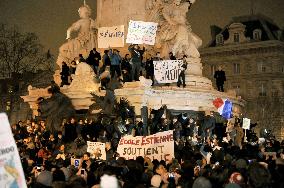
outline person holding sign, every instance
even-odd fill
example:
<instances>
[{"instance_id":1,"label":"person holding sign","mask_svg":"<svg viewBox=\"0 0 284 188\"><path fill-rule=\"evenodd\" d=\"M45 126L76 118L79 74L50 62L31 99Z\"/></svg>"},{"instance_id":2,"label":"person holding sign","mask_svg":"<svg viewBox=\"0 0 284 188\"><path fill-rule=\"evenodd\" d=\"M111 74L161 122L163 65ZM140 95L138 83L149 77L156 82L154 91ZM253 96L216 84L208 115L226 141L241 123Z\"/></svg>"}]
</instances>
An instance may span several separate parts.
<instances>
[{"instance_id":1,"label":"person holding sign","mask_svg":"<svg viewBox=\"0 0 284 188\"><path fill-rule=\"evenodd\" d=\"M139 81L139 72L140 74L141 65L143 57L142 57L145 51L145 49L144 45L142 51L139 46L137 45L139 44L133 44L131 45L130 45L128 49L131 54L132 68L132 80Z\"/></svg>"},{"instance_id":2,"label":"person holding sign","mask_svg":"<svg viewBox=\"0 0 284 188\"><path fill-rule=\"evenodd\" d=\"M180 87L181 83L183 83L183 88L187 87L186 86L185 81L185 72L187 68L187 63L186 59L187 57L185 54L183 57L183 65L181 66L182 68L178 78L177 86Z\"/></svg>"}]
</instances>

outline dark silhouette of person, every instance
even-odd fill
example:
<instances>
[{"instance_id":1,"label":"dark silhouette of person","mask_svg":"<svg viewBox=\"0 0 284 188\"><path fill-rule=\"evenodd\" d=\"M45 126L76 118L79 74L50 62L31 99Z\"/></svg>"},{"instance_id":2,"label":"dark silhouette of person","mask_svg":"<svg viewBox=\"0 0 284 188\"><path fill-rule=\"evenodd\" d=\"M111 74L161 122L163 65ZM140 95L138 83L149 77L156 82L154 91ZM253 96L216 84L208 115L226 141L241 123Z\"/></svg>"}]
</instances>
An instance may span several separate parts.
<instances>
[{"instance_id":1,"label":"dark silhouette of person","mask_svg":"<svg viewBox=\"0 0 284 188\"><path fill-rule=\"evenodd\" d=\"M69 69L68 65L64 62L62 62L62 70L60 74L61 74L61 82L62 80L61 84L61 88L63 85L69 85L68 80L69 75L70 77Z\"/></svg>"},{"instance_id":2,"label":"dark silhouette of person","mask_svg":"<svg viewBox=\"0 0 284 188\"><path fill-rule=\"evenodd\" d=\"M224 92L224 86L223 88L224 83L226 80L225 72L223 71L221 66L219 66L217 71L215 71L214 76L215 80L216 78L216 83L218 91Z\"/></svg>"}]
</instances>

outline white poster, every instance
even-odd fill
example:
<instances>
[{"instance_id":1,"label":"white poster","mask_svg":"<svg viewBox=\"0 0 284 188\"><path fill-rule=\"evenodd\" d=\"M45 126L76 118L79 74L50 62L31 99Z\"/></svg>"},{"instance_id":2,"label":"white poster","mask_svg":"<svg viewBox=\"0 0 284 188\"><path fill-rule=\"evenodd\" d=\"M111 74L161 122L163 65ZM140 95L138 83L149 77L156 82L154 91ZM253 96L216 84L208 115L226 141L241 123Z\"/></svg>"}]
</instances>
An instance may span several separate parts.
<instances>
[{"instance_id":1,"label":"white poster","mask_svg":"<svg viewBox=\"0 0 284 188\"><path fill-rule=\"evenodd\" d=\"M102 160L106 160L106 156L105 143L97 142L93 142L87 141L87 152L89 152L90 153L92 158L94 158Z\"/></svg>"},{"instance_id":2,"label":"white poster","mask_svg":"<svg viewBox=\"0 0 284 188\"><path fill-rule=\"evenodd\" d=\"M153 22L149 22L137 21L130 20L128 28L126 43L137 44L141 44L154 45L155 43L156 33L158 24Z\"/></svg>"},{"instance_id":3,"label":"white poster","mask_svg":"<svg viewBox=\"0 0 284 188\"><path fill-rule=\"evenodd\" d=\"M102 27L98 29L98 48L120 47L124 47L124 25L119 25L121 26L106 27Z\"/></svg>"},{"instance_id":4,"label":"white poster","mask_svg":"<svg viewBox=\"0 0 284 188\"><path fill-rule=\"evenodd\" d=\"M3 113L0 113L0 187L11 188L9 187L13 187L26 188L27 187L23 170L20 158L18 151L10 126L7 115Z\"/></svg>"},{"instance_id":5,"label":"white poster","mask_svg":"<svg viewBox=\"0 0 284 188\"><path fill-rule=\"evenodd\" d=\"M173 83L178 81L178 76L179 78L180 72L185 68L182 68L183 62L183 60L164 60L162 61L154 61L154 71L155 79L156 79L158 83Z\"/></svg>"},{"instance_id":6,"label":"white poster","mask_svg":"<svg viewBox=\"0 0 284 188\"><path fill-rule=\"evenodd\" d=\"M242 128L248 130L250 129L250 122L251 120L247 118L243 118L243 124Z\"/></svg>"},{"instance_id":7,"label":"white poster","mask_svg":"<svg viewBox=\"0 0 284 188\"><path fill-rule=\"evenodd\" d=\"M129 159L136 159L136 157L141 156L148 156L151 160L155 159L168 161L174 158L174 145L173 132L172 130L170 131L166 131L157 133L153 135L145 136L138 136L134 137L130 135L125 136L121 138L118 146L117 151L119 153L120 157L124 157L128 160Z\"/></svg>"}]
</instances>

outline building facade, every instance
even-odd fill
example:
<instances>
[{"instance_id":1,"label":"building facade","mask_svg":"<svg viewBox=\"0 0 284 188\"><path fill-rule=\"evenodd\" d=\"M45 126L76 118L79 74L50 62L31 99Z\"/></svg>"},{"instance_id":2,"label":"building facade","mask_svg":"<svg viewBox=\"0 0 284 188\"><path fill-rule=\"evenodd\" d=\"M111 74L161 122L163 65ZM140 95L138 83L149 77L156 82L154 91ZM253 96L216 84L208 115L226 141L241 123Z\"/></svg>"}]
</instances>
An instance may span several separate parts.
<instances>
[{"instance_id":1,"label":"building facade","mask_svg":"<svg viewBox=\"0 0 284 188\"><path fill-rule=\"evenodd\" d=\"M272 131L277 138L284 139L284 32L270 19L262 15L251 15L249 16L235 17L228 25L223 28L215 26L211 26L212 41L207 46L200 50L203 63L203 74L215 83L214 74L220 65L225 72L227 80L224 85L225 91L233 90L247 102L243 116L250 118L253 123L257 123L256 132L259 132L265 128Z\"/></svg>"}]
</instances>

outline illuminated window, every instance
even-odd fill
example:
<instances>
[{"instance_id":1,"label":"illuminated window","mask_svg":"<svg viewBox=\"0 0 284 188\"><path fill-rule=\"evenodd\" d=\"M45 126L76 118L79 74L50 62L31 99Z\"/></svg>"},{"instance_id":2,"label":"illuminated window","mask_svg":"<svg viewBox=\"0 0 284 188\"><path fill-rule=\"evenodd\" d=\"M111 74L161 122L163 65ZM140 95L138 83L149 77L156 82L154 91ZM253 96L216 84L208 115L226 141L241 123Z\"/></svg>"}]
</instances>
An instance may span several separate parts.
<instances>
[{"instance_id":1,"label":"illuminated window","mask_svg":"<svg viewBox=\"0 0 284 188\"><path fill-rule=\"evenodd\" d=\"M261 83L260 87L259 85L259 96L266 96L267 95L266 91L266 87L264 83Z\"/></svg>"},{"instance_id":2,"label":"illuminated window","mask_svg":"<svg viewBox=\"0 0 284 188\"><path fill-rule=\"evenodd\" d=\"M214 76L216 69L216 65L211 65L211 75Z\"/></svg>"},{"instance_id":3,"label":"illuminated window","mask_svg":"<svg viewBox=\"0 0 284 188\"><path fill-rule=\"evenodd\" d=\"M265 67L263 62L259 62L261 63L258 63L258 72L266 72L266 67Z\"/></svg>"},{"instance_id":4,"label":"illuminated window","mask_svg":"<svg viewBox=\"0 0 284 188\"><path fill-rule=\"evenodd\" d=\"M239 43L240 41L240 37L239 33L234 33L234 42Z\"/></svg>"},{"instance_id":5,"label":"illuminated window","mask_svg":"<svg viewBox=\"0 0 284 188\"><path fill-rule=\"evenodd\" d=\"M256 40L261 40L262 31L259 29L255 29L253 32L253 39Z\"/></svg>"},{"instance_id":6,"label":"illuminated window","mask_svg":"<svg viewBox=\"0 0 284 188\"><path fill-rule=\"evenodd\" d=\"M234 63L233 66L233 73L236 74L240 74L240 64L238 63Z\"/></svg>"},{"instance_id":7,"label":"illuminated window","mask_svg":"<svg viewBox=\"0 0 284 188\"><path fill-rule=\"evenodd\" d=\"M224 43L224 39L222 34L218 34L216 37L216 44L219 45L223 45Z\"/></svg>"}]
</instances>

